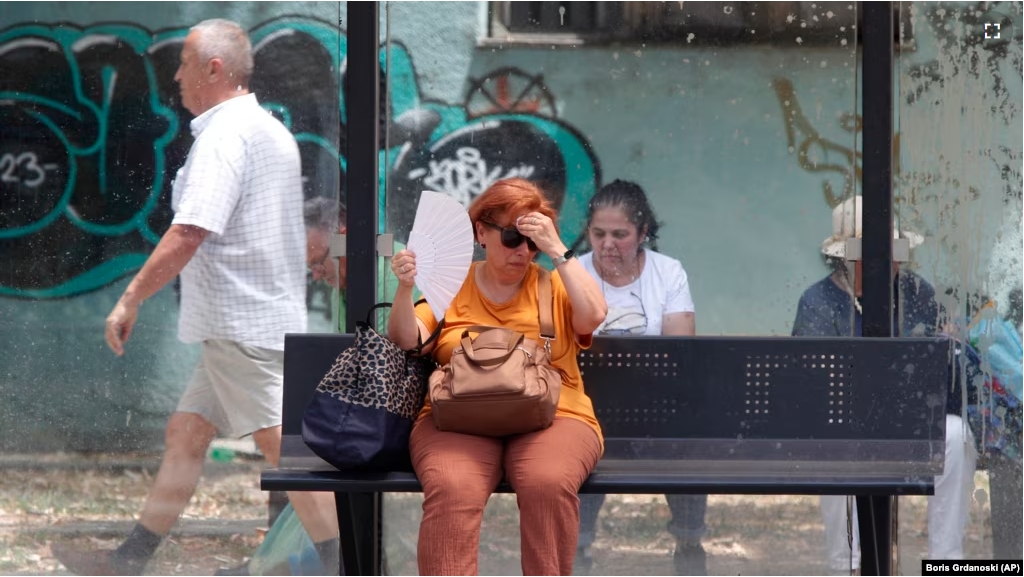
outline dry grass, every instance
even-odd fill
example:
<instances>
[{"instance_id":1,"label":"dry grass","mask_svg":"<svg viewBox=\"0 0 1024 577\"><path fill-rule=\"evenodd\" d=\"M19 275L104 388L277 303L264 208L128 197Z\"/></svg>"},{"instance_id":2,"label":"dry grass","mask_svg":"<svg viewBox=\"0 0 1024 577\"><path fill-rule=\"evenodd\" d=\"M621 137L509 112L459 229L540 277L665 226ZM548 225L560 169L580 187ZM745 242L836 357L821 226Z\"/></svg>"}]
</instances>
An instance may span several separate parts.
<instances>
[{"instance_id":1,"label":"dry grass","mask_svg":"<svg viewBox=\"0 0 1024 577\"><path fill-rule=\"evenodd\" d=\"M67 574L52 556L50 546L56 540L69 540L112 548L140 510L152 477L146 469L128 469L87 462L70 469L58 459L40 468L6 468L0 481L0 574ZM724 575L806 575L823 573L821 521L817 498L805 496L710 496L707 518L708 533L704 540L710 573ZM266 523L266 495L258 489L258 463L237 463L210 467L178 533L162 546L148 573L171 575L203 575L241 562L259 543L256 527ZM671 575L673 542L665 530L670 514L661 496L610 496L602 511L594 550L595 570L608 575ZM481 541L481 574L519 574L518 514L513 496L493 496L486 511ZM385 504L386 555L391 573L413 575L421 499L419 495L389 495ZM917 575L927 546L925 497L901 498L899 514L902 574ZM987 474L976 475L977 495L964 545L969 558L989 558L992 541L988 527ZM197 527L201 522L208 526L242 527L236 535L218 535Z\"/></svg>"},{"instance_id":2,"label":"dry grass","mask_svg":"<svg viewBox=\"0 0 1024 577\"><path fill-rule=\"evenodd\" d=\"M709 501L706 522L708 532L703 541L707 552L709 573L720 575L818 575L827 573L822 551L823 529L817 496L771 496L711 495ZM662 496L634 495L608 496L600 516L597 539L593 547L594 574L613 575L672 575L674 542L665 529L671 515ZM495 495L490 499L485 514L480 549L480 572L484 575L520 574L518 516L513 495ZM392 574L416 574L415 554L422 499L420 495L393 495L388 497L385 508L386 556ZM927 555L926 497L906 497L899 500L901 575L920 575L920 560ZM986 474L976 474L976 494L980 497L973 505L965 543L965 554L970 558L989 558L991 554Z\"/></svg>"},{"instance_id":3,"label":"dry grass","mask_svg":"<svg viewBox=\"0 0 1024 577\"><path fill-rule=\"evenodd\" d=\"M152 478L148 469L125 469L98 462L95 468L79 468L89 464L75 461L76 467L57 466L37 469L6 468L0 481L0 574L68 574L51 553L50 544L59 540L105 548L114 548L140 511ZM204 530L199 534L189 529L201 521L214 520L214 525L232 521L232 526L264 525L267 517L267 497L258 487L260 465L240 463L229 466L211 466L196 495L185 514L179 531L166 541L148 570L151 574L174 575L208 575L220 567L237 565L259 544L255 530L233 535L216 535Z\"/></svg>"}]
</instances>

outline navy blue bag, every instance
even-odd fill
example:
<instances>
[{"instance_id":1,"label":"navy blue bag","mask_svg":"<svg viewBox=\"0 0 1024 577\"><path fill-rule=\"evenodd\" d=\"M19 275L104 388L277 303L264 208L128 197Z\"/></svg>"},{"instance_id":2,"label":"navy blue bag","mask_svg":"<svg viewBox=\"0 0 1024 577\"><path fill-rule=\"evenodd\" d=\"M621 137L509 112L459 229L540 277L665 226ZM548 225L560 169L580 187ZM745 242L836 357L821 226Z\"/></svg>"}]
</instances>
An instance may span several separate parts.
<instances>
[{"instance_id":1,"label":"navy blue bag","mask_svg":"<svg viewBox=\"0 0 1024 577\"><path fill-rule=\"evenodd\" d=\"M369 322L377 308L390 306L388 302L372 307L366 322L358 322L354 344L339 355L332 367L320 382L303 415L301 436L311 450L324 460L340 470L353 471L411 469L408 443L413 424L424 403L429 376L438 365L428 356L420 356L420 351L437 337L443 324L443 320L428 340L413 351L406 352L375 330Z\"/></svg>"}]
</instances>

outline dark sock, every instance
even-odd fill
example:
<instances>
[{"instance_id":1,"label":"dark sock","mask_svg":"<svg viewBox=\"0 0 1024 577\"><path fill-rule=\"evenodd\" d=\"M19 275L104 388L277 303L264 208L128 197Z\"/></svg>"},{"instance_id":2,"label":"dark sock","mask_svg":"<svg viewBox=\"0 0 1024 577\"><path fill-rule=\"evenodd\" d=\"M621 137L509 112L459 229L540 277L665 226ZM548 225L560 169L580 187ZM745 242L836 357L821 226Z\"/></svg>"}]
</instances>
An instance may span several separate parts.
<instances>
[{"instance_id":1,"label":"dark sock","mask_svg":"<svg viewBox=\"0 0 1024 577\"><path fill-rule=\"evenodd\" d=\"M316 550L323 566L331 576L337 574L344 575L343 571L339 571L340 567L340 537L313 544Z\"/></svg>"},{"instance_id":2,"label":"dark sock","mask_svg":"<svg viewBox=\"0 0 1024 577\"><path fill-rule=\"evenodd\" d=\"M163 536L154 533L137 523L127 538L113 553L113 558L115 562L128 568L137 574L142 574L143 570L163 540Z\"/></svg>"}]
</instances>

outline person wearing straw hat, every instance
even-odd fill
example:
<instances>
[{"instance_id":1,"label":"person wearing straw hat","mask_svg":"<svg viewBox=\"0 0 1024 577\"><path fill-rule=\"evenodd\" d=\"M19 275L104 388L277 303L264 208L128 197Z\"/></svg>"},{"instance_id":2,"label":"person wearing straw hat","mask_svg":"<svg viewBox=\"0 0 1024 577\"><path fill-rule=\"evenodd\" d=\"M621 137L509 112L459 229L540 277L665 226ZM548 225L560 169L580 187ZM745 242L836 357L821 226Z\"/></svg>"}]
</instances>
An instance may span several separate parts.
<instances>
[{"instance_id":1,"label":"person wearing straw hat","mask_svg":"<svg viewBox=\"0 0 1024 577\"><path fill-rule=\"evenodd\" d=\"M859 254L848 253L848 239L862 237L862 196L856 196L845 201L834 209L832 215L833 234L822 243L821 250L832 272L806 290L800 298L792 331L792 336L861 336L862 263ZM973 436L961 416L962 396L958 381L947 397L946 440L944 472L935 478L935 494L928 498L928 559L963 559L963 541L973 490L973 480L977 457ZM914 272L902 268L893 260L894 284L893 323L895 336L931 336L937 333L943 316L932 285ZM826 552L829 569L837 573L851 574L860 568L859 538L856 511L851 497L821 496L821 506L825 530ZM921 235L894 227L894 256L900 249L918 247L924 240Z\"/></svg>"}]
</instances>

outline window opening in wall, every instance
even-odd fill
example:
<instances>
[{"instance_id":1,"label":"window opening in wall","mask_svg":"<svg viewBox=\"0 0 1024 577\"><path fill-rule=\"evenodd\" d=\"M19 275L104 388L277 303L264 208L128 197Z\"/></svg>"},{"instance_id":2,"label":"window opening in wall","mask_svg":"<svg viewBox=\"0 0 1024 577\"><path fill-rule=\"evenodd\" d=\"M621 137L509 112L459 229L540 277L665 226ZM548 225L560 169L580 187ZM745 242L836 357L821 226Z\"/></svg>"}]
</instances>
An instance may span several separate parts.
<instances>
[{"instance_id":1,"label":"window opening in wall","mask_svg":"<svg viewBox=\"0 0 1024 577\"><path fill-rule=\"evenodd\" d=\"M596 44L617 42L664 43L685 43L691 45L742 45L771 43L775 47L787 46L785 40L792 39L792 46L846 46L853 41L848 30L850 19L845 12L856 11L856 2L677 2L655 1L621 2L490 1L489 37L483 41L490 44ZM894 21L901 23L894 32L894 43L904 51L914 46L909 2L894 3ZM855 31L859 43L859 24Z\"/></svg>"}]
</instances>

